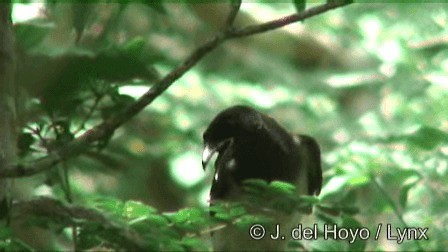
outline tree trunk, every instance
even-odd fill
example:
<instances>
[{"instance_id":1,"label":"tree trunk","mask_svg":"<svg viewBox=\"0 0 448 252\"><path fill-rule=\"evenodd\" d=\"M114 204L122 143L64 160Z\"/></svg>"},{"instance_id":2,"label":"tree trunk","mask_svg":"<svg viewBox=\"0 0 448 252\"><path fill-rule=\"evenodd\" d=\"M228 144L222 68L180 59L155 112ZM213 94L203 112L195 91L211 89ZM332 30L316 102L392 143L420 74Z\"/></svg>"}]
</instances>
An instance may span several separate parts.
<instances>
[{"instance_id":1,"label":"tree trunk","mask_svg":"<svg viewBox=\"0 0 448 252\"><path fill-rule=\"evenodd\" d=\"M15 126L14 122L15 118L14 87L14 80L15 62L13 40L11 15L11 4L4 3L0 3L0 169L3 169L15 159ZM8 187L8 179L4 178L0 178L0 219L4 218L7 212L8 200L7 201Z\"/></svg>"}]
</instances>

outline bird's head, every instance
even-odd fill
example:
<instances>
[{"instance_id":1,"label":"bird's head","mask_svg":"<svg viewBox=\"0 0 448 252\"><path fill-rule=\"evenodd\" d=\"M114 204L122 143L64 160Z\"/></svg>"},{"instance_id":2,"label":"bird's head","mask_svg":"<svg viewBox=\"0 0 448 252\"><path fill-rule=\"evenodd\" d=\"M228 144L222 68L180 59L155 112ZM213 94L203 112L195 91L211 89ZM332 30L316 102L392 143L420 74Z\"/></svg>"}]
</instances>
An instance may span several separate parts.
<instances>
[{"instance_id":1,"label":"bird's head","mask_svg":"<svg viewBox=\"0 0 448 252\"><path fill-rule=\"evenodd\" d=\"M262 115L255 110L246 106L238 105L229 108L223 111L216 116L203 134L204 148L202 158L202 163L204 170L215 153L221 153L233 143L236 139L247 136L262 129L263 125Z\"/></svg>"}]
</instances>

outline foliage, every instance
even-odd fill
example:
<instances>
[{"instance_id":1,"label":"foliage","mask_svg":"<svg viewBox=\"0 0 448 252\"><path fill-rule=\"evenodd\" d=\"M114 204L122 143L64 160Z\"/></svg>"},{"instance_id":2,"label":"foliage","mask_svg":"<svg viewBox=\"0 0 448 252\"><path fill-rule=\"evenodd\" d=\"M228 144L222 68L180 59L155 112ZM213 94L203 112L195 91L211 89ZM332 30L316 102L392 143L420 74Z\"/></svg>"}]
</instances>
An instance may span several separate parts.
<instances>
[{"instance_id":1,"label":"foliage","mask_svg":"<svg viewBox=\"0 0 448 252\"><path fill-rule=\"evenodd\" d=\"M261 36L227 41L192 68L135 117L97 142L83 148L81 156L70 159L32 177L15 179L11 195L14 200L10 227L0 227L0 250L136 250L210 250L208 239L210 232L226 224L245 228L254 223L272 223L268 216L250 215L250 209L258 206L288 213L297 211L306 214L313 206L312 224L317 224L319 235L317 240L291 242L291 250L442 250L447 247L448 168L448 111L448 55L446 37L448 10L446 4L363 3L355 4L308 19L287 29L266 32ZM18 137L19 163L32 163L59 150L100 123L113 120L115 115L124 111L164 76L183 63L192 51L222 28L226 9L224 3L204 5L139 1L123 1L118 3L75 4L46 1L39 16L27 21L15 21L14 29L17 49ZM218 111L235 104L248 104L275 118L291 131L316 137L322 148L324 171L324 187L319 198L297 195L294 186L278 181L247 180L244 184L246 202L218 203L208 208L206 197L213 174L203 174L200 159L203 130ZM293 13L302 14L317 5L309 1L291 1L287 3L243 4L234 23L236 28L273 19L260 20L263 16L280 17ZM402 242L387 237L386 228L390 223L393 235L397 236L397 228L428 228L427 240L409 239ZM352 230L369 229L370 235L367 240L351 234L345 239L323 239L325 228L334 226Z\"/></svg>"}]
</instances>

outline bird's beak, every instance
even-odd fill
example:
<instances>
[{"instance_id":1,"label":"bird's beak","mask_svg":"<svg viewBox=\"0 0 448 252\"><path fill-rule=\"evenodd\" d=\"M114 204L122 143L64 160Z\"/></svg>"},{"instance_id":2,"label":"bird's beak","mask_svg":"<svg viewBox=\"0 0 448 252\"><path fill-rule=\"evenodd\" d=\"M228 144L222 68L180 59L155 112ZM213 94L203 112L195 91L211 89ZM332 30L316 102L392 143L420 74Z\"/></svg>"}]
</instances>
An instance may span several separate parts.
<instances>
[{"instance_id":1,"label":"bird's beak","mask_svg":"<svg viewBox=\"0 0 448 252\"><path fill-rule=\"evenodd\" d=\"M217 149L212 147L209 145L205 145L204 150L203 148L202 159L202 166L205 171L207 165L215 153L216 153Z\"/></svg>"}]
</instances>

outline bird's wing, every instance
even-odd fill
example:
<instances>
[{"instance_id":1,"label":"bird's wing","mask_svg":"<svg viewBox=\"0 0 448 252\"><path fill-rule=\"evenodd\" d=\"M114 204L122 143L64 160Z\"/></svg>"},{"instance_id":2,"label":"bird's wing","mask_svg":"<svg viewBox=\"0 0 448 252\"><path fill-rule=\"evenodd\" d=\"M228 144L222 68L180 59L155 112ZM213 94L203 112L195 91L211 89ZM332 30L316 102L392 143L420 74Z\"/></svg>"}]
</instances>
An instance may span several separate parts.
<instances>
[{"instance_id":1,"label":"bird's wing","mask_svg":"<svg viewBox=\"0 0 448 252\"><path fill-rule=\"evenodd\" d=\"M301 161L301 167L300 181L306 181L306 190L307 194L312 195L319 195L321 190L322 184L322 179L321 156L320 149L318 143L312 137L305 135L295 135L294 138L295 143L298 145L300 153Z\"/></svg>"}]
</instances>

